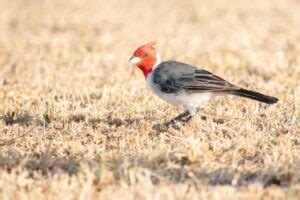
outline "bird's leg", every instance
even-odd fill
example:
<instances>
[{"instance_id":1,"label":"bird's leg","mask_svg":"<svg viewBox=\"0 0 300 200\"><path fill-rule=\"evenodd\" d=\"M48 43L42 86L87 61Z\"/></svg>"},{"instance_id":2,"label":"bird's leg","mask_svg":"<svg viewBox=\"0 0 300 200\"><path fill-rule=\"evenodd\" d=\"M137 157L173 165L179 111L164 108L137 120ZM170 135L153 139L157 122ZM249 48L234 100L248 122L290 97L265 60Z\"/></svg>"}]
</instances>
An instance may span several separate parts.
<instances>
[{"instance_id":1,"label":"bird's leg","mask_svg":"<svg viewBox=\"0 0 300 200\"><path fill-rule=\"evenodd\" d=\"M191 120L193 116L189 114L188 117L187 115L185 119L181 119L181 121L186 123L190 121Z\"/></svg>"},{"instance_id":2,"label":"bird's leg","mask_svg":"<svg viewBox=\"0 0 300 200\"><path fill-rule=\"evenodd\" d=\"M177 121L181 121L188 122L192 117L189 112L190 111L185 111L187 112L182 113L176 117L172 119L167 123L166 122L166 126L174 125L176 122ZM185 117L187 117L187 119L183 120L184 119L181 119Z\"/></svg>"},{"instance_id":3,"label":"bird's leg","mask_svg":"<svg viewBox=\"0 0 300 200\"><path fill-rule=\"evenodd\" d=\"M167 124L166 122L166 126L174 125L176 122L177 121L181 121L185 123L189 122L195 114L197 114L200 110L199 106L198 108L196 108L190 111L188 110L182 113L168 122Z\"/></svg>"}]
</instances>

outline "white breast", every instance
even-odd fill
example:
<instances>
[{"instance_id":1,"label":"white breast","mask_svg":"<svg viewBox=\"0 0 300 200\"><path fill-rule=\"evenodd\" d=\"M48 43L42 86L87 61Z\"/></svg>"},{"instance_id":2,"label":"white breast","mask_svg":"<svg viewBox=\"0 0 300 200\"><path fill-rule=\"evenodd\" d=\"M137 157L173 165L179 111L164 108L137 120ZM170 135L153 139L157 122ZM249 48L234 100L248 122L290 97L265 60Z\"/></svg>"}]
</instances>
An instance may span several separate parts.
<instances>
[{"instance_id":1,"label":"white breast","mask_svg":"<svg viewBox=\"0 0 300 200\"><path fill-rule=\"evenodd\" d=\"M160 90L160 87L153 82L153 78L154 72L153 74L154 68L151 73L148 74L147 79L146 78L148 88L155 94L160 98L174 106L179 108L181 109L188 110L192 115L196 113L196 108L198 108L202 106L206 103L212 98L212 94L210 93L200 93L188 94L183 91L180 93L175 94L173 93L165 93ZM154 66L157 67L157 66L160 62L159 63Z\"/></svg>"}]
</instances>

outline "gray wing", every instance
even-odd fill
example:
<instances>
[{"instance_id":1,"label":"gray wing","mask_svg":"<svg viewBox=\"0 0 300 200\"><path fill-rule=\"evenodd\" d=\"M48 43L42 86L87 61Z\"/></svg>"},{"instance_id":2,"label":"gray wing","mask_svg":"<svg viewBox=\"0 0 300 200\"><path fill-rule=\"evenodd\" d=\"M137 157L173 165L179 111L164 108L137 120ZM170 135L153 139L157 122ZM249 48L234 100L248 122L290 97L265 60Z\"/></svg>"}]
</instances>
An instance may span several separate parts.
<instances>
[{"instance_id":1,"label":"gray wing","mask_svg":"<svg viewBox=\"0 0 300 200\"><path fill-rule=\"evenodd\" d=\"M175 61L166 61L168 62L163 62L156 67L154 71L153 82L158 85L163 92L168 93L175 93L179 92L183 90L190 93L209 92L226 92L233 91L239 88L233 85L221 78L205 70L200 69L187 64Z\"/></svg>"}]
</instances>

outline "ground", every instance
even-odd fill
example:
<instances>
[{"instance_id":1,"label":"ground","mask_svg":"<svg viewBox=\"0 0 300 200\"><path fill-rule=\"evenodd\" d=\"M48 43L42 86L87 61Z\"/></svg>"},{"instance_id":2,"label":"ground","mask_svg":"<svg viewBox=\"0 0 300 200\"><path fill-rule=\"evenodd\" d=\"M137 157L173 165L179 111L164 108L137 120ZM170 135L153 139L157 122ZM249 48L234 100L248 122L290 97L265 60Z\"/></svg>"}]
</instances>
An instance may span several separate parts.
<instances>
[{"instance_id":1,"label":"ground","mask_svg":"<svg viewBox=\"0 0 300 200\"><path fill-rule=\"evenodd\" d=\"M300 2L295 0L257 0L241 1L235 0L193 1L125 0L95 1L65 0L47 1L35 0L29 1L1 1L0 4L0 199L95 199L99 198L106 199L297 199L300 195L300 116L299 112L300 58ZM157 40L157 48L164 60L178 60L209 70L237 85L277 97L281 100L277 105L268 105L237 97L222 97L211 102L188 124L166 129L161 125L181 112L163 102L148 91L142 73L127 61L138 46L152 40Z\"/></svg>"}]
</instances>

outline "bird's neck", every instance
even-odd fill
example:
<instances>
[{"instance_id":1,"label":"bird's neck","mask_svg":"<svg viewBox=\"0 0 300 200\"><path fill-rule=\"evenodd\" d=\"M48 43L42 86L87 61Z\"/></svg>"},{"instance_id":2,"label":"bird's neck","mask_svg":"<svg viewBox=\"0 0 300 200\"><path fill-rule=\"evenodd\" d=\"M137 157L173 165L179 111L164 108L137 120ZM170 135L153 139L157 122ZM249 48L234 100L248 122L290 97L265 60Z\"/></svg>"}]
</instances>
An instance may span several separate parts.
<instances>
[{"instance_id":1,"label":"bird's neck","mask_svg":"<svg viewBox=\"0 0 300 200\"><path fill-rule=\"evenodd\" d=\"M161 59L158 53L155 57L150 57L143 60L139 63L138 62L137 67L139 67L143 73L145 78L147 78L148 74L151 73L151 72L157 65L161 63Z\"/></svg>"}]
</instances>

